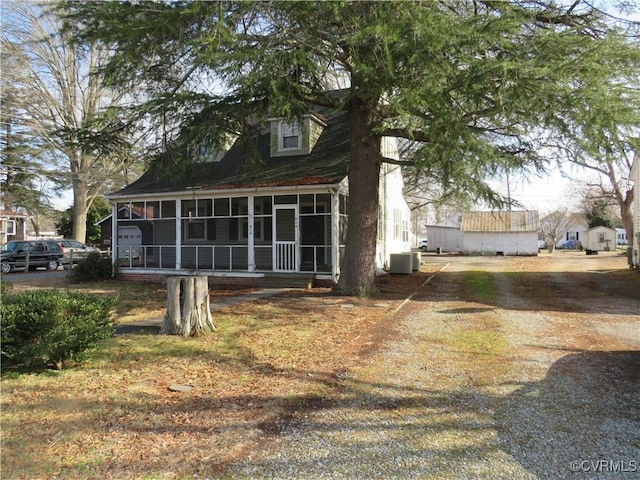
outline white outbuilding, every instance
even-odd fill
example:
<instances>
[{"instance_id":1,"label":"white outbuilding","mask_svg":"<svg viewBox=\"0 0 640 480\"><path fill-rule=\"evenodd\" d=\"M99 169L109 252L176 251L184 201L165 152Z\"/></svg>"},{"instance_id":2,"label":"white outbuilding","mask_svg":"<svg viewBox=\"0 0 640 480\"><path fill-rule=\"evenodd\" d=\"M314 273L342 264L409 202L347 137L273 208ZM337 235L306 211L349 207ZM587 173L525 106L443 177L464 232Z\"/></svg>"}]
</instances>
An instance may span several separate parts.
<instances>
[{"instance_id":1,"label":"white outbuilding","mask_svg":"<svg viewBox=\"0 0 640 480\"><path fill-rule=\"evenodd\" d=\"M463 253L469 255L520 255L525 256L538 254L538 242L539 216L537 211L478 211L467 213L463 215L461 226L463 249Z\"/></svg>"},{"instance_id":2,"label":"white outbuilding","mask_svg":"<svg viewBox=\"0 0 640 480\"><path fill-rule=\"evenodd\" d=\"M616 249L616 230L614 229L603 226L598 226L590 229L587 232L586 242L584 246L585 250L598 251L612 251Z\"/></svg>"}]
</instances>

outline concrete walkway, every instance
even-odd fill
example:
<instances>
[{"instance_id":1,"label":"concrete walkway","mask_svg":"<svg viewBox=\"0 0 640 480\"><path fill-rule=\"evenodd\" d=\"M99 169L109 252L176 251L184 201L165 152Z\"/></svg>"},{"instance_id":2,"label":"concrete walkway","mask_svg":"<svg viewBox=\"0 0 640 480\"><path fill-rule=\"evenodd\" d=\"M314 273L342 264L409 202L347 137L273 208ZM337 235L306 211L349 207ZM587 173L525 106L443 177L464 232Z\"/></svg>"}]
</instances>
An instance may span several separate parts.
<instances>
[{"instance_id":1,"label":"concrete walkway","mask_svg":"<svg viewBox=\"0 0 640 480\"><path fill-rule=\"evenodd\" d=\"M293 289L289 288L266 288L248 294L226 297L219 300L210 302L210 307L211 313L215 311L244 302L270 297ZM138 333L159 333L165 317L161 316L116 325L115 334Z\"/></svg>"}]
</instances>

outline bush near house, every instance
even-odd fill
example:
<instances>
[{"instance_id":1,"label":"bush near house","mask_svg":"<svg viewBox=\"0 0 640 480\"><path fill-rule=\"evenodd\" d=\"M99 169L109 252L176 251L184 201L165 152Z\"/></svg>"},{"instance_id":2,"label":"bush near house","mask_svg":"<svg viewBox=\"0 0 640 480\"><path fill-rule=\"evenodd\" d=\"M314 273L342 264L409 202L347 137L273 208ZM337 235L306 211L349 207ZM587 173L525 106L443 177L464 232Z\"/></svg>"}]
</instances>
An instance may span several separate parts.
<instances>
[{"instance_id":1,"label":"bush near house","mask_svg":"<svg viewBox=\"0 0 640 480\"><path fill-rule=\"evenodd\" d=\"M44 290L3 296L0 305L2 347L1 352L2 370L13 369L33 370L47 367L62 368L63 361L80 359L83 353L97 346L100 341L114 335L114 323L112 319L112 311L118 301L116 296L99 296L66 291Z\"/></svg>"},{"instance_id":2,"label":"bush near house","mask_svg":"<svg viewBox=\"0 0 640 480\"><path fill-rule=\"evenodd\" d=\"M111 258L103 255L97 252L92 252L84 259L79 261L69 273L69 281L72 283L77 283L111 279L116 277L113 267Z\"/></svg>"}]
</instances>

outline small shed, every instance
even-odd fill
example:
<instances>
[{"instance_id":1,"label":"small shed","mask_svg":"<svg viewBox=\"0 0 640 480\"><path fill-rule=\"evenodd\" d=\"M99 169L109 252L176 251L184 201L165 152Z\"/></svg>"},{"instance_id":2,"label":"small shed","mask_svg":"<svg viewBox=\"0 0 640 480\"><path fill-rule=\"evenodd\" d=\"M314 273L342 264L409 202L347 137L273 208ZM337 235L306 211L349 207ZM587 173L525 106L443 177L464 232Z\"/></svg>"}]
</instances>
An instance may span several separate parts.
<instances>
[{"instance_id":1,"label":"small shed","mask_svg":"<svg viewBox=\"0 0 640 480\"><path fill-rule=\"evenodd\" d=\"M602 226L597 226L588 230L586 240L585 249L595 251L611 251L616 249L616 233L615 229Z\"/></svg>"},{"instance_id":2,"label":"small shed","mask_svg":"<svg viewBox=\"0 0 640 480\"><path fill-rule=\"evenodd\" d=\"M462 251L462 233L459 226L455 227L451 226L433 225L428 225L427 227L428 249L437 252L458 252Z\"/></svg>"},{"instance_id":3,"label":"small shed","mask_svg":"<svg viewBox=\"0 0 640 480\"><path fill-rule=\"evenodd\" d=\"M452 252L457 253L462 251L462 232L460 228L463 216L464 214L460 213L451 217L445 219L435 224L426 225L428 244L428 249L432 251L441 252Z\"/></svg>"},{"instance_id":4,"label":"small shed","mask_svg":"<svg viewBox=\"0 0 640 480\"><path fill-rule=\"evenodd\" d=\"M461 230L463 234L463 253L469 255L511 255L534 256L538 254L538 242L539 216L537 211L477 211L464 214L462 219Z\"/></svg>"}]
</instances>

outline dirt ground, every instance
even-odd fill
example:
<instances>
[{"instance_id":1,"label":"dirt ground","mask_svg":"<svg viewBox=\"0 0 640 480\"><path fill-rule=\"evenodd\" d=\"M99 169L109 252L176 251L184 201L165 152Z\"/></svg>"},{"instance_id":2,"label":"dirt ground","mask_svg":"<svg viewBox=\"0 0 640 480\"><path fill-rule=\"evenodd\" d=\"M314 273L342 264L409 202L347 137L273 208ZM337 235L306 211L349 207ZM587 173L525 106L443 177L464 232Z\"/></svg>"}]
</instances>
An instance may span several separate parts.
<instances>
[{"instance_id":1,"label":"dirt ground","mask_svg":"<svg viewBox=\"0 0 640 480\"><path fill-rule=\"evenodd\" d=\"M229 470L230 478L411 478L440 479L517 478L637 478L640 455L640 399L637 394L640 384L640 273L628 269L624 258L611 252L589 257L579 252L560 252L536 257L499 257L423 256L426 267L437 267L437 274L398 311L388 316L364 341L373 347L345 375L333 398L290 413L290 417L269 430L272 442ZM386 280L389 284L407 281L393 276Z\"/></svg>"},{"instance_id":2,"label":"dirt ground","mask_svg":"<svg viewBox=\"0 0 640 480\"><path fill-rule=\"evenodd\" d=\"M628 269L625 258L610 252L590 257L581 252L559 252L532 257L472 257L426 254L420 272L412 275L387 275L377 278L380 295L370 298L335 297L329 289L296 291L236 306L219 314L261 320L269 329L257 327L238 336L234 348L242 347L243 356L223 363L225 352L202 349L202 354L182 358L178 344L158 339L162 362L147 374L139 365L148 352L123 353L122 371L107 371L91 364L79 371L62 374L78 378L96 370L91 384L83 391L70 384L59 392L47 391L48 378L8 379L3 384L3 403L6 416L19 410L24 431L57 432L44 451L32 452L34 458L66 451L63 461L50 460L57 478L253 478L252 473L238 473L235 464L248 459L252 462L286 453L287 432L302 419L340 403L345 396L368 398L353 382L375 384L397 378L424 382L425 388L451 393L451 398L465 398L458 393L476 389L495 414L491 422L501 446L492 450L477 449L479 458L493 455L494 450L508 453L508 462L518 461L517 469L502 478L517 478L522 469L544 477L548 474L526 452L544 455L548 449L560 457L570 442L524 435L518 425L533 421L549 430L562 429L563 415L537 419L525 406L542 391L549 406L566 401L566 390L555 391L557 375L574 378L581 391L575 403L589 402L588 414L598 414L620 401L633 423L640 417L637 394L640 381L640 273ZM179 397L167 392L167 380L181 377L198 385L193 394ZM84 426L71 434L53 416L73 414L75 424ZM162 308L164 290L157 286L141 295L154 295L153 313ZM484 410L464 410L451 403L446 414L471 418ZM149 315L137 305L118 314L128 321ZM296 338L296 322L313 322L309 337ZM475 435L473 428L454 422L451 435ZM445 433L427 424L424 432L438 432L434 442L445 442ZM277 332L286 332L287 352L272 347L283 340ZM16 433L4 445L23 451ZM623 431L618 436L640 450L640 438L630 439ZM411 405L430 409L428 394ZM284 356L257 357L261 347ZM136 344L136 337L123 337L124 346ZM78 476L80 459L87 462L84 475ZM52 419L42 417L42 405L51 411ZM122 401L111 398L119 391L126 393ZM424 435L422 449L430 447L430 438ZM232 295L232 291L213 291L212 295ZM548 459L546 466L567 466ZM344 454L340 459L348 464L352 457ZM574 424L589 422L591 418L580 418ZM577 445L587 450L589 439ZM389 414L402 415L400 411L388 408ZM44 403L39 397L55 396ZM18 473L10 478L29 478ZM53 478L32 474L30 478Z\"/></svg>"}]
</instances>

